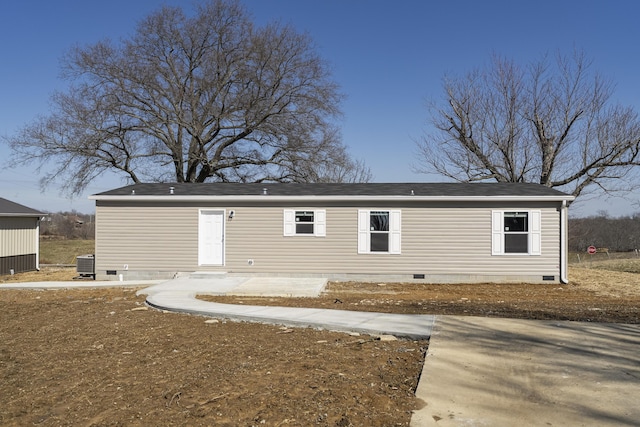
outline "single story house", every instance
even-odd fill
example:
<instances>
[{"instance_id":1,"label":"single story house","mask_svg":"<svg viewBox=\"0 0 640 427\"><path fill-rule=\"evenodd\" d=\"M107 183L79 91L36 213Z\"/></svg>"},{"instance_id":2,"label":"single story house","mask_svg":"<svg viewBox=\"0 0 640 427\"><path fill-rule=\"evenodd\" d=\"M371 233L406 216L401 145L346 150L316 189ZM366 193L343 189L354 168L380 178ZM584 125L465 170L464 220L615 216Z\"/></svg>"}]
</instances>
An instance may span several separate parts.
<instances>
[{"instance_id":1,"label":"single story house","mask_svg":"<svg viewBox=\"0 0 640 427\"><path fill-rule=\"evenodd\" d=\"M181 272L211 272L233 274L318 276L339 279L438 282L567 282L567 205L574 197L541 185L518 183L303 183L154 183L131 185L90 196L96 203L96 279L117 279L169 278Z\"/></svg>"},{"instance_id":2,"label":"single story house","mask_svg":"<svg viewBox=\"0 0 640 427\"><path fill-rule=\"evenodd\" d=\"M39 232L40 220L46 214L0 197L0 275L39 270Z\"/></svg>"}]
</instances>

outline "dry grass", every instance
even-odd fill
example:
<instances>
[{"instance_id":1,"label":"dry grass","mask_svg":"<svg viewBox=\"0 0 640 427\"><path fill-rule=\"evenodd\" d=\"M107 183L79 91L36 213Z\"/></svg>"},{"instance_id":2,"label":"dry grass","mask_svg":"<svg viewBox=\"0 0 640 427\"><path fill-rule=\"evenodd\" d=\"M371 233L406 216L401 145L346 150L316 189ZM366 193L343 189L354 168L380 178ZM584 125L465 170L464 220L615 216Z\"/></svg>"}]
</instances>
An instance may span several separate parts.
<instances>
[{"instance_id":1,"label":"dry grass","mask_svg":"<svg viewBox=\"0 0 640 427\"><path fill-rule=\"evenodd\" d=\"M71 264L75 265L77 256L82 255L95 253L95 240L49 240L41 239L40 244L40 263L57 265L62 264Z\"/></svg>"},{"instance_id":2,"label":"dry grass","mask_svg":"<svg viewBox=\"0 0 640 427\"><path fill-rule=\"evenodd\" d=\"M640 258L636 258L634 259L615 259L595 262L586 264L593 268L610 271L619 272L633 273L637 274L640 273Z\"/></svg>"},{"instance_id":3,"label":"dry grass","mask_svg":"<svg viewBox=\"0 0 640 427\"><path fill-rule=\"evenodd\" d=\"M585 252L570 252L568 255L568 262L571 264L577 264L594 263L592 264L607 263L613 261L622 261L627 260L636 261L640 260L640 256L633 251L629 251L625 252L613 252L607 253L601 252L591 255L590 255Z\"/></svg>"},{"instance_id":4,"label":"dry grass","mask_svg":"<svg viewBox=\"0 0 640 427\"><path fill-rule=\"evenodd\" d=\"M636 296L640 293L640 266L640 260L612 260L610 261L600 261L596 263L585 263L572 265L569 269L569 282L573 285L578 285L582 288L592 290L598 294L617 297Z\"/></svg>"},{"instance_id":5,"label":"dry grass","mask_svg":"<svg viewBox=\"0 0 640 427\"><path fill-rule=\"evenodd\" d=\"M5 283L43 282L44 281L70 281L77 276L76 267L44 267L39 271L25 272L12 275L4 275L0 276L0 284Z\"/></svg>"}]
</instances>

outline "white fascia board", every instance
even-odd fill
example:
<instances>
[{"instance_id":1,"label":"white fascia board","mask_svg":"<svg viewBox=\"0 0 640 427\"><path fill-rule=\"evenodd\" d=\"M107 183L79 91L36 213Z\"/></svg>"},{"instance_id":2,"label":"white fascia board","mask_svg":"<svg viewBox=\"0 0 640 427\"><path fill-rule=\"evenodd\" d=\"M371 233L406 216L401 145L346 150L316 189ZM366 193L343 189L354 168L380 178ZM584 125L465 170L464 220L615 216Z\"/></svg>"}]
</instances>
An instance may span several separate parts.
<instances>
[{"instance_id":1,"label":"white fascia board","mask_svg":"<svg viewBox=\"0 0 640 427\"><path fill-rule=\"evenodd\" d=\"M449 202L453 201L476 202L554 202L573 201L575 196L563 196L291 196L258 195L244 196L187 195L165 195L159 196L137 195L91 195L88 199L99 201L132 201L155 202L186 201L195 202L215 201L240 202L274 201L278 202L293 201L299 202L310 201L360 201L413 202L417 201L430 202Z\"/></svg>"}]
</instances>

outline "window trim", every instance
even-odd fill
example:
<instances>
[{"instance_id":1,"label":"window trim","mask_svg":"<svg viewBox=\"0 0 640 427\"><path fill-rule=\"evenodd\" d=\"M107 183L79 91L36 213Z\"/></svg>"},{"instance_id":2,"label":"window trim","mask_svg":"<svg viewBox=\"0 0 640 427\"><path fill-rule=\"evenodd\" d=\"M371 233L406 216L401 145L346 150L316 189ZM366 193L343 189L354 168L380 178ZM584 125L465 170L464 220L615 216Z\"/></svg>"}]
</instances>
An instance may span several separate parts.
<instances>
[{"instance_id":1,"label":"window trim","mask_svg":"<svg viewBox=\"0 0 640 427\"><path fill-rule=\"evenodd\" d=\"M499 210L492 210L492 255L517 256L537 256L541 255L541 210L523 209L503 209ZM528 215L528 248L527 252L515 253L509 253L505 252L505 244L504 217L505 213L512 213L514 212L526 212Z\"/></svg>"},{"instance_id":2,"label":"window trim","mask_svg":"<svg viewBox=\"0 0 640 427\"><path fill-rule=\"evenodd\" d=\"M326 237L326 210L322 209L284 209L283 214L283 235L289 237ZM314 216L313 227L314 233L296 233L296 224L295 220L296 216L296 212L313 212Z\"/></svg>"},{"instance_id":3,"label":"window trim","mask_svg":"<svg viewBox=\"0 0 640 427\"><path fill-rule=\"evenodd\" d=\"M401 210L396 210L381 208L377 209L362 209L358 210L358 254L380 254L384 255L393 254L401 254ZM389 251L371 251L371 241L370 218L371 212L389 212Z\"/></svg>"}]
</instances>

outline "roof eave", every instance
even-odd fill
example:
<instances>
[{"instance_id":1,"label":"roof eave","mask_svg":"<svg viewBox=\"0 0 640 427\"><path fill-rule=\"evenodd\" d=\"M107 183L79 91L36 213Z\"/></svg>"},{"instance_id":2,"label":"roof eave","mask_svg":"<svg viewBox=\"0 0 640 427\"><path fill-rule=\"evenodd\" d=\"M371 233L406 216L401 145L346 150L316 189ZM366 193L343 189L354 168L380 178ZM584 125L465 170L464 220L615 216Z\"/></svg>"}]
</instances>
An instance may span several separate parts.
<instances>
[{"instance_id":1,"label":"roof eave","mask_svg":"<svg viewBox=\"0 0 640 427\"><path fill-rule=\"evenodd\" d=\"M274 201L278 202L293 201L300 202L309 201L406 201L473 202L487 201L512 202L554 202L573 201L576 197L568 195L530 196L418 196L353 196L295 196L261 195L240 196L234 195L164 195L160 196L154 195L91 195L88 199L99 201L135 201L152 202L185 201L216 201L243 202Z\"/></svg>"},{"instance_id":2,"label":"roof eave","mask_svg":"<svg viewBox=\"0 0 640 427\"><path fill-rule=\"evenodd\" d=\"M0 213L0 217L32 217L37 218L45 216L46 216L50 215L46 213Z\"/></svg>"}]
</instances>

